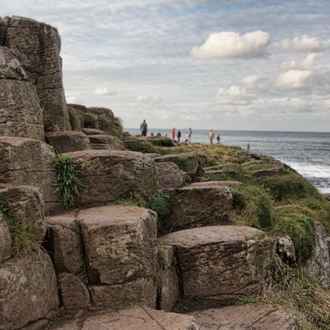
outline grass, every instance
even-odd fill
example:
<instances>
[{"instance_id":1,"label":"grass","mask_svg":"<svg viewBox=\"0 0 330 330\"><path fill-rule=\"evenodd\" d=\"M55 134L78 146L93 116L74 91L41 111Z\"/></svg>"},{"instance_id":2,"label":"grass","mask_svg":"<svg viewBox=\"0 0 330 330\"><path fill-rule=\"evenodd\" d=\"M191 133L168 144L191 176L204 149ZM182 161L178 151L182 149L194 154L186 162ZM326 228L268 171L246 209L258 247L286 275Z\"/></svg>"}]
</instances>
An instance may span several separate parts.
<instances>
[{"instance_id":1,"label":"grass","mask_svg":"<svg viewBox=\"0 0 330 330\"><path fill-rule=\"evenodd\" d=\"M22 219L14 218L9 216L9 207L6 201L0 198L0 211L2 214L4 219L8 226L9 231L12 239L12 246L14 255L17 256L24 254L33 252L38 251L40 247L40 243L35 240L33 235L31 232L31 227L29 223L25 223Z\"/></svg>"},{"instance_id":2,"label":"grass","mask_svg":"<svg viewBox=\"0 0 330 330\"><path fill-rule=\"evenodd\" d=\"M53 184L56 187L55 192L60 194L62 201L64 207L72 207L78 205L78 198L85 185L82 184L79 177L79 172L78 165L76 160L67 155L56 155L53 160L53 166L55 167L57 174Z\"/></svg>"}]
</instances>

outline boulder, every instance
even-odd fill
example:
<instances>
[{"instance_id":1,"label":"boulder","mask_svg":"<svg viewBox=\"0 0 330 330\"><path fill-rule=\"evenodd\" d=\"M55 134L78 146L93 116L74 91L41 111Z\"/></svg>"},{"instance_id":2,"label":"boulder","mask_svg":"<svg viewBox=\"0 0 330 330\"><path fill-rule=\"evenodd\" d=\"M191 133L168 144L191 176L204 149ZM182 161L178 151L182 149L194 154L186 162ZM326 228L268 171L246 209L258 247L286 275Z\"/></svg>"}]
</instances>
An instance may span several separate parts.
<instances>
[{"instance_id":1,"label":"boulder","mask_svg":"<svg viewBox=\"0 0 330 330\"><path fill-rule=\"evenodd\" d=\"M2 214L0 210L0 263L4 260L9 259L12 255L12 239L7 224L4 219Z\"/></svg>"},{"instance_id":2,"label":"boulder","mask_svg":"<svg viewBox=\"0 0 330 330\"><path fill-rule=\"evenodd\" d=\"M128 305L139 305L143 304L151 308L156 308L157 286L153 277L147 278L141 278L128 282L120 284L112 285L92 285L87 288L90 290L92 304L98 308L105 308L110 307L118 309L119 308L124 308Z\"/></svg>"},{"instance_id":3,"label":"boulder","mask_svg":"<svg viewBox=\"0 0 330 330\"><path fill-rule=\"evenodd\" d=\"M156 172L154 160L146 155L137 152L114 150L88 150L69 153L67 155L75 158L80 166L80 174L81 182L87 187L81 192L80 204L85 206L89 205L102 204L119 199L128 194L136 192L146 196L152 196L156 190Z\"/></svg>"},{"instance_id":4,"label":"boulder","mask_svg":"<svg viewBox=\"0 0 330 330\"><path fill-rule=\"evenodd\" d=\"M81 221L83 237L88 265L89 279L90 283L115 285L154 275L157 270L157 247L156 243L157 233L157 215L152 211L144 208L115 205L88 209L79 211L78 217ZM93 277L93 273L97 275L97 278Z\"/></svg>"},{"instance_id":5,"label":"boulder","mask_svg":"<svg viewBox=\"0 0 330 330\"><path fill-rule=\"evenodd\" d=\"M294 245L292 239L288 236L283 236L285 237L280 237L277 242L276 248L276 252L279 256L282 261L287 264L292 265L296 262L296 258Z\"/></svg>"},{"instance_id":6,"label":"boulder","mask_svg":"<svg viewBox=\"0 0 330 330\"><path fill-rule=\"evenodd\" d=\"M90 150L91 148L90 140L88 138L84 133L77 131L65 131L61 132L49 132L45 134L45 138L47 143L53 147L58 154L82 150Z\"/></svg>"},{"instance_id":7,"label":"boulder","mask_svg":"<svg viewBox=\"0 0 330 330\"><path fill-rule=\"evenodd\" d=\"M117 137L109 135L101 135L97 134L99 135L89 135L88 137L92 146L92 149L100 150L102 145L105 149L119 150L123 150L124 149L124 145L122 141Z\"/></svg>"},{"instance_id":8,"label":"boulder","mask_svg":"<svg viewBox=\"0 0 330 330\"><path fill-rule=\"evenodd\" d=\"M326 288L330 288L330 259L329 254L328 241L326 235L325 230L322 224L318 223L314 223L315 230L316 234L316 246L313 254L307 261L305 267L310 276L314 278L318 282L322 284Z\"/></svg>"},{"instance_id":9,"label":"boulder","mask_svg":"<svg viewBox=\"0 0 330 330\"><path fill-rule=\"evenodd\" d=\"M221 308L214 308L188 313L193 316L194 316L199 327L199 330L220 329L227 329L244 330L242 329L265 330L273 329L280 330L298 330L299 328L296 320L287 313L281 310L277 310L271 306L260 304L247 304L240 306L228 306Z\"/></svg>"},{"instance_id":10,"label":"boulder","mask_svg":"<svg viewBox=\"0 0 330 330\"><path fill-rule=\"evenodd\" d=\"M175 247L178 264L177 270L181 279L184 296L188 297L211 298L215 298L224 301L230 300L237 296L242 295L255 296L261 292L268 279L268 270L271 266L275 250L275 240L267 237L265 233L261 231L250 227L240 226L211 226L205 227L189 229L171 233L161 237L158 240L160 244L171 245Z\"/></svg>"},{"instance_id":11,"label":"boulder","mask_svg":"<svg viewBox=\"0 0 330 330\"><path fill-rule=\"evenodd\" d=\"M154 159L156 163L167 162L172 162L178 165L178 166L182 171L186 172L191 175L195 175L197 172L199 164L198 157L196 153L194 152L189 152L187 153L175 154L156 157Z\"/></svg>"},{"instance_id":12,"label":"boulder","mask_svg":"<svg viewBox=\"0 0 330 330\"><path fill-rule=\"evenodd\" d=\"M30 186L39 187L44 199L46 215L61 205L60 200L58 195L54 193L55 187L54 189L53 183L56 177L56 171L52 164L55 153L53 148L44 142L25 138L9 137L0 137L0 182L13 185L14 186L29 185Z\"/></svg>"},{"instance_id":13,"label":"boulder","mask_svg":"<svg viewBox=\"0 0 330 330\"><path fill-rule=\"evenodd\" d=\"M169 188L176 188L182 186L184 181L181 173L179 168L176 164L169 162L164 162L162 163L157 163L155 164L156 168L157 178L157 187L159 190Z\"/></svg>"},{"instance_id":14,"label":"boulder","mask_svg":"<svg viewBox=\"0 0 330 330\"><path fill-rule=\"evenodd\" d=\"M83 243L81 233L79 222L77 218L77 214L74 212L69 212L56 216L48 217L47 220L48 230L47 249L50 253L57 274L64 273L71 273L77 275L83 272L86 268Z\"/></svg>"},{"instance_id":15,"label":"boulder","mask_svg":"<svg viewBox=\"0 0 330 330\"><path fill-rule=\"evenodd\" d=\"M0 79L24 80L27 80L28 76L15 56L8 48L0 45Z\"/></svg>"},{"instance_id":16,"label":"boulder","mask_svg":"<svg viewBox=\"0 0 330 330\"><path fill-rule=\"evenodd\" d=\"M23 69L27 73L29 82L36 87L39 100L44 111L44 120L49 121L55 124L59 130L70 130L70 126L63 86L62 77L62 60L60 54L61 41L57 29L46 24L38 22L32 19L16 16L11 17L5 17L0 20L0 39L4 46L8 47L15 55L21 64Z\"/></svg>"},{"instance_id":17,"label":"boulder","mask_svg":"<svg viewBox=\"0 0 330 330\"><path fill-rule=\"evenodd\" d=\"M160 295L158 298L159 304L160 309L166 311L171 311L174 307L176 302L179 297L180 292L179 285L179 280L176 269L177 262L176 259L173 246L163 245L159 245L158 250L160 269L157 279L159 287Z\"/></svg>"},{"instance_id":18,"label":"boulder","mask_svg":"<svg viewBox=\"0 0 330 330\"><path fill-rule=\"evenodd\" d=\"M83 133L89 136L92 135L92 136L97 135L105 135L105 132L101 130L92 128L82 128Z\"/></svg>"},{"instance_id":19,"label":"boulder","mask_svg":"<svg viewBox=\"0 0 330 330\"><path fill-rule=\"evenodd\" d=\"M58 280L59 284L60 292L61 303L64 308L69 309L77 309L84 308L84 309L88 307L90 303L90 294L86 286L79 277L72 274L64 273L59 275Z\"/></svg>"},{"instance_id":20,"label":"boulder","mask_svg":"<svg viewBox=\"0 0 330 330\"><path fill-rule=\"evenodd\" d=\"M0 198L6 201L8 208L8 216L13 219L18 219L22 221L26 224L30 234L31 234L35 242L40 244L43 242L47 229L45 221L44 212L44 204L43 197L41 193L39 188L31 186L17 186L10 188L0 189Z\"/></svg>"},{"instance_id":21,"label":"boulder","mask_svg":"<svg viewBox=\"0 0 330 330\"><path fill-rule=\"evenodd\" d=\"M51 260L47 253L42 250L33 254L27 254L17 258L9 259L0 263L0 328L8 330L17 329L21 328L30 322L35 321L43 317L58 306L59 303L55 273Z\"/></svg>"},{"instance_id":22,"label":"boulder","mask_svg":"<svg viewBox=\"0 0 330 330\"><path fill-rule=\"evenodd\" d=\"M195 224L203 225L214 224L227 224L227 215L232 210L233 202L233 198L231 193L227 187L219 184L205 182L201 185L191 185L180 188L164 189L163 192L168 195L173 205L173 212L167 223L167 227L171 227L172 230L177 230Z\"/></svg>"},{"instance_id":23,"label":"boulder","mask_svg":"<svg viewBox=\"0 0 330 330\"><path fill-rule=\"evenodd\" d=\"M5 136L12 136L29 138L44 141L43 113L38 98L36 89L30 82L18 79L0 79L0 135ZM1 62L1 51L0 49L0 64Z\"/></svg>"},{"instance_id":24,"label":"boulder","mask_svg":"<svg viewBox=\"0 0 330 330\"><path fill-rule=\"evenodd\" d=\"M163 311L151 309L145 306L131 308L114 311L105 311L96 315L89 316L85 319L80 318L80 319L73 321L68 321L50 328L52 330L92 330L96 329L113 330L131 330L135 329L148 330L197 330L199 329L193 316L173 313L166 313Z\"/></svg>"}]
</instances>

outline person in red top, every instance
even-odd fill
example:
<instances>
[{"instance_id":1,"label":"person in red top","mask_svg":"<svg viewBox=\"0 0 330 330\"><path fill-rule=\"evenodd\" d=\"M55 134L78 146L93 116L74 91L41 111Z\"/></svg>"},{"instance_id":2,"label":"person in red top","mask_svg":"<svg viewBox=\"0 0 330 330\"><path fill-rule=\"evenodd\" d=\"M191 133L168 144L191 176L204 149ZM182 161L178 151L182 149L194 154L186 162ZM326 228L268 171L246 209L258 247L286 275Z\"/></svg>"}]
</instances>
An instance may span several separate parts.
<instances>
[{"instance_id":1,"label":"person in red top","mask_svg":"<svg viewBox=\"0 0 330 330\"><path fill-rule=\"evenodd\" d=\"M175 140L176 132L175 128L173 128L171 132L172 140L174 141Z\"/></svg>"}]
</instances>

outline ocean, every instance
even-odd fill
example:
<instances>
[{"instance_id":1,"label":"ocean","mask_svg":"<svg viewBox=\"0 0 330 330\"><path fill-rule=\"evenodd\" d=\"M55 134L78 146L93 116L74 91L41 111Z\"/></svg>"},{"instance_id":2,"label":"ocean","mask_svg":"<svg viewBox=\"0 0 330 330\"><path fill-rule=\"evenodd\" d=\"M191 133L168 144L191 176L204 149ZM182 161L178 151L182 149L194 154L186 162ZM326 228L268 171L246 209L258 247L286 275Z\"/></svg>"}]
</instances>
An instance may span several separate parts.
<instances>
[{"instance_id":1,"label":"ocean","mask_svg":"<svg viewBox=\"0 0 330 330\"><path fill-rule=\"evenodd\" d=\"M238 146L245 149L248 143L250 146L250 152L271 156L290 166L313 184L317 188L320 193L330 193L330 133L324 132L290 132L268 131L247 131L217 130L214 129L215 135L219 134L221 138L220 143L224 145ZM205 143L209 143L208 136L208 130L193 130L192 138L191 142ZM149 129L147 134L160 132L163 137L166 133L170 137L171 133L171 129ZM131 134L140 134L139 129L124 129ZM185 139L185 135L186 129L181 129L182 134L181 141Z\"/></svg>"}]
</instances>

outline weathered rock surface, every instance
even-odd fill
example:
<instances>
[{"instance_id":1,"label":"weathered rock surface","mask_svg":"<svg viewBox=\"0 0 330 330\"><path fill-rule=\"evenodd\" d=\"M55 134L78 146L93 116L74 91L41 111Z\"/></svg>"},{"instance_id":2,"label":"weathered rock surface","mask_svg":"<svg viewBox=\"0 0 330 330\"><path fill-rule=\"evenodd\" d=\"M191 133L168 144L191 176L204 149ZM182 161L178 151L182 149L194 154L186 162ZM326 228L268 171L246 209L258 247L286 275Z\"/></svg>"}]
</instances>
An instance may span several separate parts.
<instances>
[{"instance_id":1,"label":"weathered rock surface","mask_svg":"<svg viewBox=\"0 0 330 330\"><path fill-rule=\"evenodd\" d=\"M79 277L72 274L64 273L59 275L59 281L61 303L64 308L69 309L74 309L87 308L90 303L90 294L86 286Z\"/></svg>"},{"instance_id":2,"label":"weathered rock surface","mask_svg":"<svg viewBox=\"0 0 330 330\"><path fill-rule=\"evenodd\" d=\"M103 149L122 150L124 149L124 145L122 141L118 138L114 136L108 135L103 135L97 134L99 135L89 135L88 137L90 141L92 148L92 149L99 150L103 147Z\"/></svg>"},{"instance_id":3,"label":"weathered rock surface","mask_svg":"<svg viewBox=\"0 0 330 330\"><path fill-rule=\"evenodd\" d=\"M64 273L71 273L77 275L81 273L85 270L86 266L83 250L83 243L79 224L77 218L76 212L68 212L57 216L47 217L48 232L47 247L50 253L57 274Z\"/></svg>"},{"instance_id":4,"label":"weathered rock surface","mask_svg":"<svg viewBox=\"0 0 330 330\"><path fill-rule=\"evenodd\" d=\"M80 175L82 183L86 186L81 194L80 205L92 205L111 202L118 199L129 193L137 192L150 197L156 190L156 171L153 159L143 154L137 152L113 150L89 150L70 153L67 154L76 159L80 165Z\"/></svg>"},{"instance_id":5,"label":"weathered rock surface","mask_svg":"<svg viewBox=\"0 0 330 330\"><path fill-rule=\"evenodd\" d=\"M52 165L52 161L55 156L54 149L46 143L39 141L25 138L9 137L0 137L0 182L10 184L14 186L28 185L30 186L39 187L42 194L43 194L45 206L45 214L49 214L51 210L61 205L58 194L54 194L54 188L53 183L55 179L56 175L54 167Z\"/></svg>"},{"instance_id":6,"label":"weathered rock surface","mask_svg":"<svg viewBox=\"0 0 330 330\"><path fill-rule=\"evenodd\" d=\"M180 169L186 172L191 175L192 175L196 174L199 164L197 154L194 152L189 152L187 153L175 154L156 157L154 159L156 163L163 162L172 162L178 165Z\"/></svg>"},{"instance_id":7,"label":"weathered rock surface","mask_svg":"<svg viewBox=\"0 0 330 330\"><path fill-rule=\"evenodd\" d=\"M191 296L203 298L210 297L225 301L239 295L245 295L254 296L260 293L267 280L267 270L272 264L273 258L275 251L275 240L267 237L265 233L254 228L242 226L209 226L209 227L189 229L171 233L158 239L159 243L174 246L178 262L178 268L183 286L184 296Z\"/></svg>"},{"instance_id":8,"label":"weathered rock surface","mask_svg":"<svg viewBox=\"0 0 330 330\"><path fill-rule=\"evenodd\" d=\"M127 207L117 205L81 210L78 215L81 221L83 237L85 246L89 272L97 274L98 279L91 281L95 284L107 284L111 285L129 282L142 277L146 277L154 275L157 269L157 247L156 243L157 233L157 217L154 212L143 208L135 207Z\"/></svg>"},{"instance_id":9,"label":"weathered rock surface","mask_svg":"<svg viewBox=\"0 0 330 330\"><path fill-rule=\"evenodd\" d=\"M55 273L50 258L46 252L40 251L40 252L23 256L18 258L12 258L0 263L0 329L10 330L14 329L18 329L26 325L30 322L35 321L41 318L59 305Z\"/></svg>"},{"instance_id":10,"label":"weathered rock surface","mask_svg":"<svg viewBox=\"0 0 330 330\"><path fill-rule=\"evenodd\" d=\"M8 208L8 216L13 219L18 219L25 223L35 242L41 244L45 236L47 229L44 216L44 200L39 188L31 186L17 186L12 188L0 189L0 198L6 201Z\"/></svg>"},{"instance_id":11,"label":"weathered rock surface","mask_svg":"<svg viewBox=\"0 0 330 330\"><path fill-rule=\"evenodd\" d=\"M328 243L324 227L319 223L314 223L316 234L316 247L314 252L312 256L307 260L306 265L306 269L311 276L325 287L328 288L330 287L330 261Z\"/></svg>"},{"instance_id":12,"label":"weathered rock surface","mask_svg":"<svg viewBox=\"0 0 330 330\"><path fill-rule=\"evenodd\" d=\"M173 204L173 211L172 215L168 221L168 226L172 227L172 229L177 230L186 226L197 223L204 225L211 224L226 224L227 215L232 209L233 202L232 195L227 187L220 184L205 182L201 185L191 185L178 188L165 189L163 190L170 198Z\"/></svg>"},{"instance_id":13,"label":"weathered rock surface","mask_svg":"<svg viewBox=\"0 0 330 330\"><path fill-rule=\"evenodd\" d=\"M181 173L179 168L176 164L169 162L164 162L162 163L157 163L155 164L156 168L157 178L157 187L159 190L169 188L176 188L182 186L184 181Z\"/></svg>"},{"instance_id":14,"label":"weathered rock surface","mask_svg":"<svg viewBox=\"0 0 330 330\"><path fill-rule=\"evenodd\" d=\"M7 259L11 257L12 253L12 248L11 243L12 245L12 239L7 224L4 219L1 212L0 213L0 262Z\"/></svg>"},{"instance_id":15,"label":"weathered rock surface","mask_svg":"<svg viewBox=\"0 0 330 330\"><path fill-rule=\"evenodd\" d=\"M277 242L276 248L276 252L279 256L282 261L287 264L293 264L296 262L296 258L294 246L292 239L288 236L283 236L285 237L280 237Z\"/></svg>"},{"instance_id":16,"label":"weathered rock surface","mask_svg":"<svg viewBox=\"0 0 330 330\"><path fill-rule=\"evenodd\" d=\"M189 315L170 313L166 313L163 311L156 310L146 307L137 307L116 311L107 311L97 315L91 316L84 320L79 319L75 321L69 321L48 329L55 330L92 330L96 329L113 330L132 330L136 329L147 330L199 330L194 317Z\"/></svg>"},{"instance_id":17,"label":"weathered rock surface","mask_svg":"<svg viewBox=\"0 0 330 330\"><path fill-rule=\"evenodd\" d=\"M8 48L0 46L0 135L7 136L13 136L30 138L44 141L43 113L39 101L36 88L30 82L26 81L27 75L19 62Z\"/></svg>"},{"instance_id":18,"label":"weathered rock surface","mask_svg":"<svg viewBox=\"0 0 330 330\"><path fill-rule=\"evenodd\" d=\"M49 132L45 134L45 138L47 143L53 147L58 154L82 150L90 150L91 148L90 140L88 138L84 133L76 131L65 131L61 132Z\"/></svg>"},{"instance_id":19,"label":"weathered rock surface","mask_svg":"<svg viewBox=\"0 0 330 330\"><path fill-rule=\"evenodd\" d=\"M272 329L277 330L298 330L299 328L295 319L283 311L277 310L268 305L254 304L248 304L240 306L228 306L223 308L209 309L190 313L188 314L194 316L199 327L199 330L207 330L230 329L241 330L245 329L262 330L268 330Z\"/></svg>"},{"instance_id":20,"label":"weathered rock surface","mask_svg":"<svg viewBox=\"0 0 330 330\"><path fill-rule=\"evenodd\" d=\"M4 46L8 47L17 57L28 76L28 80L36 87L38 96L40 100L42 108L44 109L44 120L48 120L55 124L61 130L70 130L70 126L63 86L62 77L62 60L58 53L60 53L61 41L57 29L46 24L38 22L32 19L16 16L10 17L6 17L0 20L0 39Z\"/></svg>"}]
</instances>

